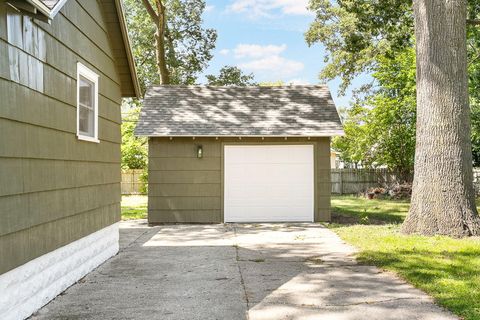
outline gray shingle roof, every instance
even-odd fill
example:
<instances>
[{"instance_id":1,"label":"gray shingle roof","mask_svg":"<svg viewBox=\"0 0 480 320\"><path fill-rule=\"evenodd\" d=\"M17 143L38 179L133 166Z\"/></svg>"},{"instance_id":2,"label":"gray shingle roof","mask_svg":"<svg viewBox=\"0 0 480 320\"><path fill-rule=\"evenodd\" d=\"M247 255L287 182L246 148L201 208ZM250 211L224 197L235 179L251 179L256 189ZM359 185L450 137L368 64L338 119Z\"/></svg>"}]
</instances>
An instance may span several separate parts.
<instances>
[{"instance_id":1,"label":"gray shingle roof","mask_svg":"<svg viewBox=\"0 0 480 320\"><path fill-rule=\"evenodd\" d=\"M143 107L134 133L139 136L262 136L327 136L342 135L343 131L339 117L327 86L319 85L286 86L274 87L224 87L202 86L172 86L151 87L146 93Z\"/></svg>"}]
</instances>

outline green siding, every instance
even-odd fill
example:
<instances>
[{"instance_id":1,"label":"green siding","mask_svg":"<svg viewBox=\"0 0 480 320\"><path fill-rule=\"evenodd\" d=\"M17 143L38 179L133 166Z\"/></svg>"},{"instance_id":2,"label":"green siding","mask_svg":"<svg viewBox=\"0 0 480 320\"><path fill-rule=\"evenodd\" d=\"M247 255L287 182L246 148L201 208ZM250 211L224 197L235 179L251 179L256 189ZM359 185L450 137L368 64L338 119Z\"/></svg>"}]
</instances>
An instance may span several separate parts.
<instances>
[{"instance_id":1,"label":"green siding","mask_svg":"<svg viewBox=\"0 0 480 320\"><path fill-rule=\"evenodd\" d=\"M199 138L195 139L189 138L149 138L149 199L148 218L150 223L175 223L179 222L198 223L223 223L223 148L225 144L285 144L306 143L315 145L315 165L316 169L315 184L315 221L330 221L330 138L317 138L308 140L307 138L290 138L286 141L282 138L245 138L241 140L233 138ZM197 145L202 145L204 157L199 160L196 156Z\"/></svg>"},{"instance_id":2,"label":"green siding","mask_svg":"<svg viewBox=\"0 0 480 320\"><path fill-rule=\"evenodd\" d=\"M45 34L46 57L41 59L43 63L43 92L10 80L9 52L20 52L28 56L27 50L8 44L6 28L6 14L7 6L4 0L0 0L0 95L2 99L0 111L0 241L0 274L118 221L120 217L120 170L121 76L118 72L104 18L106 14L98 1L69 0L50 24L38 21L33 21ZM76 72L77 62L81 62L99 74L99 144L77 140L76 135Z\"/></svg>"},{"instance_id":3,"label":"green siding","mask_svg":"<svg viewBox=\"0 0 480 320\"><path fill-rule=\"evenodd\" d=\"M75 240L86 236L93 232L110 225L119 220L120 204L116 204L103 206L94 210L77 214L72 216L42 224L35 227L22 230L18 232L8 234L0 238L0 256L9 258L1 260L2 269L6 271L14 268L21 264L69 243Z\"/></svg>"}]
</instances>

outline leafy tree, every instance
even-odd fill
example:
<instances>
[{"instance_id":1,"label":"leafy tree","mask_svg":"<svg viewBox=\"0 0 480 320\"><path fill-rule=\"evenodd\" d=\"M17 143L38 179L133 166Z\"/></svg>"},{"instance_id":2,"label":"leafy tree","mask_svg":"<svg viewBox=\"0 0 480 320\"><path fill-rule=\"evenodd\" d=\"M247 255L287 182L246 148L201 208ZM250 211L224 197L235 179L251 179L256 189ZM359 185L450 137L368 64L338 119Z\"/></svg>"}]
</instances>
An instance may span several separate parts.
<instances>
[{"instance_id":1,"label":"leafy tree","mask_svg":"<svg viewBox=\"0 0 480 320\"><path fill-rule=\"evenodd\" d=\"M124 0L126 18L134 56L136 61L138 76L143 93L148 86L156 84L193 84L198 76L206 67L211 59L217 35L216 30L203 28L201 16L205 8L205 2L201 0ZM146 169L147 157L147 146L146 139L134 137L134 130L140 109L138 100L134 99L124 100L128 110L122 120L122 167L133 169Z\"/></svg>"},{"instance_id":2,"label":"leafy tree","mask_svg":"<svg viewBox=\"0 0 480 320\"><path fill-rule=\"evenodd\" d=\"M373 161L368 153L372 148L367 132L366 120L368 119L368 109L356 104L347 111L346 119L344 120L343 124L345 136L339 137L335 137L332 141L332 146L336 151L340 152L340 158L348 165L350 165L356 168L360 164L369 166Z\"/></svg>"},{"instance_id":3,"label":"leafy tree","mask_svg":"<svg viewBox=\"0 0 480 320\"><path fill-rule=\"evenodd\" d=\"M472 159L474 167L480 167L480 105L478 100L471 99L471 124L472 128L471 132L472 150Z\"/></svg>"},{"instance_id":4,"label":"leafy tree","mask_svg":"<svg viewBox=\"0 0 480 320\"><path fill-rule=\"evenodd\" d=\"M387 59L395 60L397 53L413 48L415 44L413 28L413 9L411 0L388 0L384 1L362 0L346 0L334 2L319 0L310 0L310 8L316 12L316 18L305 35L308 43L322 42L328 51L325 57L327 65L320 74L320 79L329 80L339 76L343 81L341 89L345 89L354 77L364 72L376 72ZM473 0L468 0L467 35L469 90L472 119L472 133L471 138L474 166L480 166L480 33L479 22L480 2ZM363 86L359 91L363 91L364 95L375 95L378 86ZM412 100L416 92L412 90ZM408 69L413 70L410 66L404 66ZM410 144L415 144L413 139ZM362 159L365 164L367 159Z\"/></svg>"},{"instance_id":5,"label":"leafy tree","mask_svg":"<svg viewBox=\"0 0 480 320\"><path fill-rule=\"evenodd\" d=\"M327 64L320 73L320 80L327 81L338 77L342 78L341 93L347 88L355 77L365 72L374 72L378 63L378 57L394 58L397 52L409 48L413 48L415 44L414 29L413 0L343 0L339 1L321 0L310 0L309 9L314 12L316 16L305 35L306 40L309 45L320 43L326 48L324 59ZM480 10L480 5L477 0L468 0L469 18L469 39L475 38L477 40L474 46L469 45L469 56L478 55L479 49L478 38L478 14Z\"/></svg>"},{"instance_id":6,"label":"leafy tree","mask_svg":"<svg viewBox=\"0 0 480 320\"><path fill-rule=\"evenodd\" d=\"M362 98L358 98L353 108L348 111L344 124L345 136L334 138L333 143L334 149L340 152L342 160L355 165L359 163L368 166L385 165L394 170L398 171L405 179L413 169L415 142L415 54L413 49L409 49L403 52L398 52L394 59L381 58L378 64L377 71L372 74L378 85L375 93Z\"/></svg>"},{"instance_id":7,"label":"leafy tree","mask_svg":"<svg viewBox=\"0 0 480 320\"><path fill-rule=\"evenodd\" d=\"M480 167L480 26L471 24L469 24L467 29L468 66L469 84L469 90L471 114L472 133L471 136L472 145L473 163L475 167ZM469 20L473 22L476 19L480 12L480 3L476 4L476 8L471 2L469 13Z\"/></svg>"},{"instance_id":8,"label":"leafy tree","mask_svg":"<svg viewBox=\"0 0 480 320\"><path fill-rule=\"evenodd\" d=\"M280 80L276 81L269 81L261 82L260 81L259 86L283 86L285 85L284 81Z\"/></svg>"},{"instance_id":9,"label":"leafy tree","mask_svg":"<svg viewBox=\"0 0 480 320\"><path fill-rule=\"evenodd\" d=\"M478 99L473 91L477 88L478 78L474 71L478 70L479 44L478 30L471 29L479 24L480 5L477 0L464 1L432 0L414 0L412 13L412 0L345 0L333 2L326 0L311 0L310 8L316 12L316 19L305 36L309 45L319 41L324 44L331 58L326 58L327 65L319 76L326 80L341 76L343 91L354 77L363 72L378 71L383 59L394 59L397 52L416 46L417 88L415 170L411 209L402 229L405 233L440 234L463 236L480 234L480 220L475 206L472 179L472 155L470 127L469 90L471 99ZM471 84L467 84L467 60ZM475 100L472 104L475 111ZM415 34L413 24L415 18Z\"/></svg>"},{"instance_id":10,"label":"leafy tree","mask_svg":"<svg viewBox=\"0 0 480 320\"><path fill-rule=\"evenodd\" d=\"M326 50L324 60L327 64L320 74L320 78L325 81L339 77L343 80L340 88L342 92L349 86L354 78L364 72L374 71L378 56L394 57L396 52L405 48L413 46L413 23L412 0L384 0L380 1L368 0L344 0L340 1L320 0L310 0L309 9L315 13L316 17L306 34L306 40L309 45L320 42L325 46Z\"/></svg>"},{"instance_id":11,"label":"leafy tree","mask_svg":"<svg viewBox=\"0 0 480 320\"><path fill-rule=\"evenodd\" d=\"M206 75L207 80L209 85L216 86L253 86L257 84L254 81L254 76L252 73L248 74L243 74L241 69L235 66L225 66L220 69L218 76L212 75Z\"/></svg>"},{"instance_id":12,"label":"leafy tree","mask_svg":"<svg viewBox=\"0 0 480 320\"><path fill-rule=\"evenodd\" d=\"M134 135L134 130L139 117L140 109L139 105L130 108L126 115L122 119L121 131L122 137L121 152L122 156L121 163L122 168L127 169L146 169L148 156L147 143L147 138L139 138Z\"/></svg>"},{"instance_id":13,"label":"leafy tree","mask_svg":"<svg viewBox=\"0 0 480 320\"><path fill-rule=\"evenodd\" d=\"M198 76L207 66L212 57L212 52L215 47L217 32L213 29L207 29L202 26L202 14L205 8L205 0L125 0L127 21L132 41L133 51L137 63L141 85L143 89L152 84L194 84Z\"/></svg>"}]
</instances>

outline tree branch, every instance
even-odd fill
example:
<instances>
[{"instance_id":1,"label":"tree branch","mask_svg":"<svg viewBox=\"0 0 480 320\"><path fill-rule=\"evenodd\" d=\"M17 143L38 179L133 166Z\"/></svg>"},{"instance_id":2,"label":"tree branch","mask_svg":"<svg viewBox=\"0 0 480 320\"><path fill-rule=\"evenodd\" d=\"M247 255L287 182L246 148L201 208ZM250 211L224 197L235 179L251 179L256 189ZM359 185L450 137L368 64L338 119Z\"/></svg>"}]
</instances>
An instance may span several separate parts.
<instances>
[{"instance_id":1,"label":"tree branch","mask_svg":"<svg viewBox=\"0 0 480 320\"><path fill-rule=\"evenodd\" d=\"M480 25L480 20L476 19L467 19L467 24L474 25Z\"/></svg>"},{"instance_id":2,"label":"tree branch","mask_svg":"<svg viewBox=\"0 0 480 320\"><path fill-rule=\"evenodd\" d=\"M153 8L149 0L142 0L142 2L147 11L151 18L157 25L158 21L159 18L157 14Z\"/></svg>"}]
</instances>

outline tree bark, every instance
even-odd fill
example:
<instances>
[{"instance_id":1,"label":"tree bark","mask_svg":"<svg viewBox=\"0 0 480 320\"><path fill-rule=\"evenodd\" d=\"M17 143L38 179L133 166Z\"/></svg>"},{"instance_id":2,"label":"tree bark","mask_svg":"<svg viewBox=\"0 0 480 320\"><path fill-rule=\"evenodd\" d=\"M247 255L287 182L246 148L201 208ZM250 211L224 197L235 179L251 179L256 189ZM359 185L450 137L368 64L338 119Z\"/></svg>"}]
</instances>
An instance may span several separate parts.
<instances>
[{"instance_id":1,"label":"tree bark","mask_svg":"<svg viewBox=\"0 0 480 320\"><path fill-rule=\"evenodd\" d=\"M480 234L480 220L475 204L475 196L473 187L472 158L470 136L470 116L467 81L466 14L467 9L466 0L414 0L417 70L417 121L415 163L411 207L408 215L402 227L404 233L418 233L426 235L439 234L460 237Z\"/></svg>"},{"instance_id":2,"label":"tree bark","mask_svg":"<svg viewBox=\"0 0 480 320\"><path fill-rule=\"evenodd\" d=\"M156 28L155 38L155 42L157 67L160 79L160 84L170 84L170 73L166 63L165 37L166 25L166 16L165 7L162 2L162 0L153 0L156 10L154 8L149 0L141 0Z\"/></svg>"},{"instance_id":3,"label":"tree bark","mask_svg":"<svg viewBox=\"0 0 480 320\"><path fill-rule=\"evenodd\" d=\"M161 0L155 0L157 7L158 12L157 31L155 35L156 43L156 53L157 65L160 77L160 84L164 85L166 84L170 84L170 74L166 64L165 38L166 21L165 8Z\"/></svg>"}]
</instances>

